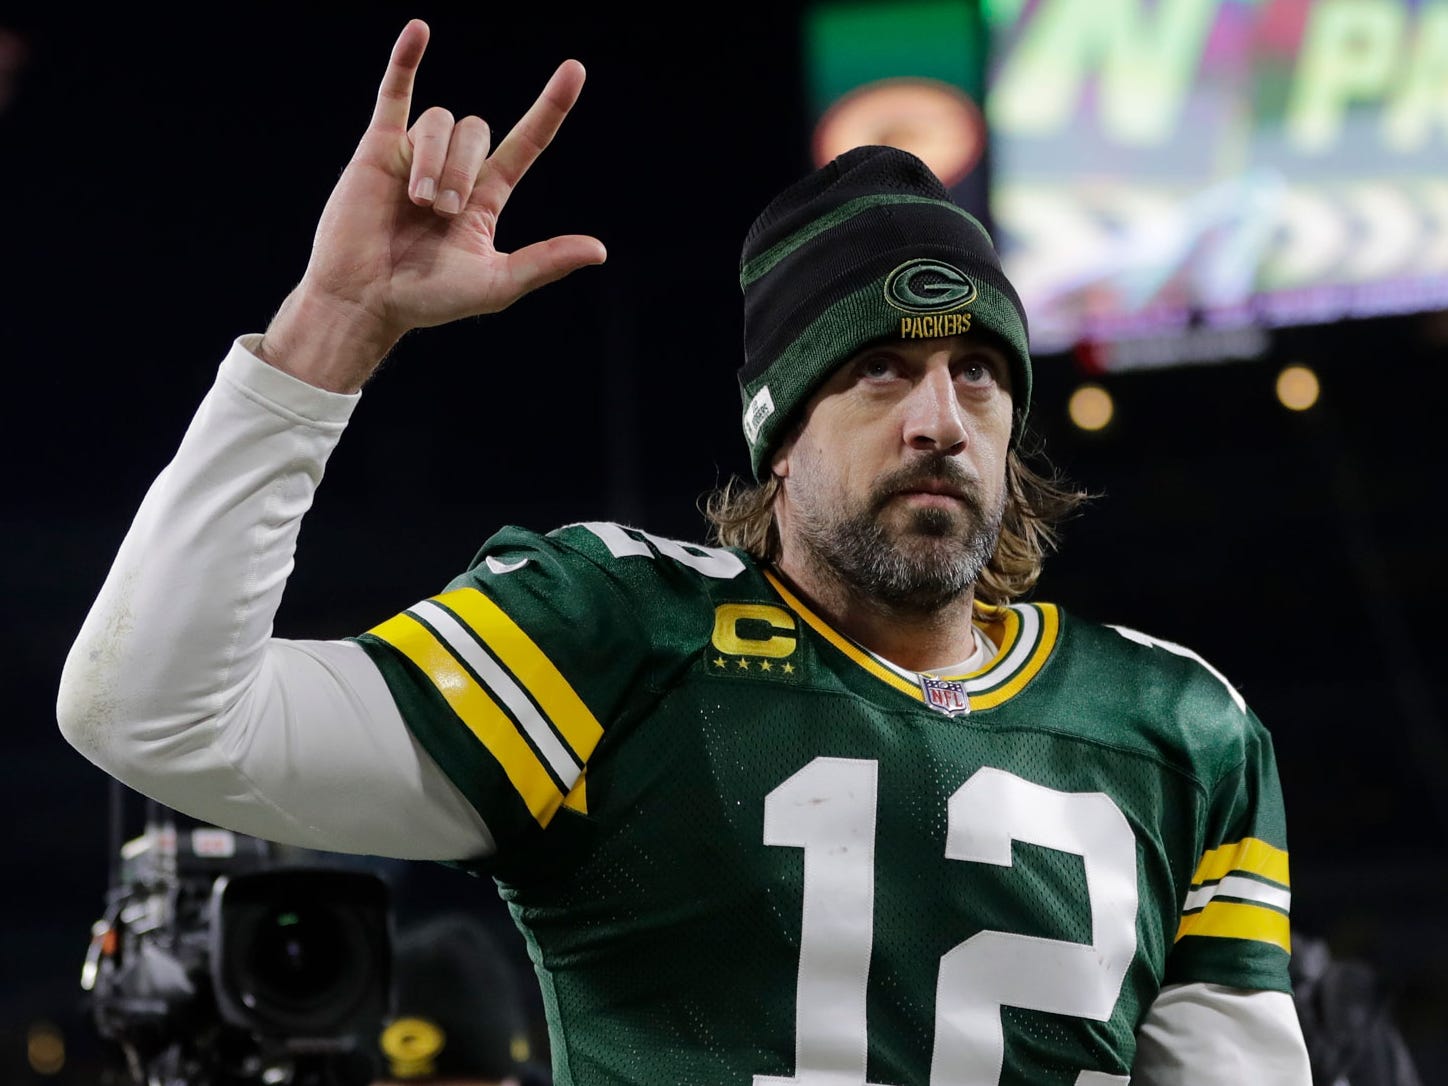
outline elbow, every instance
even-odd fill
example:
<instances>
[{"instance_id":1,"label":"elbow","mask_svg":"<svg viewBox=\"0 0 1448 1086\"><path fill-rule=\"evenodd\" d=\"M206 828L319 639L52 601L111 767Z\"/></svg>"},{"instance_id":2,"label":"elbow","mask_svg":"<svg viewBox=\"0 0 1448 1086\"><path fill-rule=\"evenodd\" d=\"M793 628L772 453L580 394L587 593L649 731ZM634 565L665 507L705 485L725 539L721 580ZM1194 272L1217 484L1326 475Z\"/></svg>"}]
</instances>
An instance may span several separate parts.
<instances>
[{"instance_id":1,"label":"elbow","mask_svg":"<svg viewBox=\"0 0 1448 1086\"><path fill-rule=\"evenodd\" d=\"M83 756L112 775L125 776L129 762L144 756L151 743L167 733L157 726L171 715L155 696L155 684L139 678L145 672L136 659L124 657L118 645L108 654L104 641L83 636L74 643L62 668L56 698L56 718L62 737Z\"/></svg>"},{"instance_id":2,"label":"elbow","mask_svg":"<svg viewBox=\"0 0 1448 1086\"><path fill-rule=\"evenodd\" d=\"M157 783L224 756L215 750L218 729L228 713L213 706L225 700L213 694L179 690L141 656L109 656L81 638L72 648L62 669L56 697L56 720L62 737L91 763L134 789L151 795Z\"/></svg>"},{"instance_id":3,"label":"elbow","mask_svg":"<svg viewBox=\"0 0 1448 1086\"><path fill-rule=\"evenodd\" d=\"M56 700L56 717L62 737L83 756L113 775L125 775L127 764L136 759L159 734L155 725L177 707L157 699L161 684L150 655L143 650L127 607L96 605L69 650L60 674Z\"/></svg>"},{"instance_id":4,"label":"elbow","mask_svg":"<svg viewBox=\"0 0 1448 1086\"><path fill-rule=\"evenodd\" d=\"M122 719L126 701L135 696L127 690L126 675L136 676L134 625L129 606L103 589L81 626L62 666L56 702L57 723L65 740L92 761L103 766L112 731Z\"/></svg>"},{"instance_id":5,"label":"elbow","mask_svg":"<svg viewBox=\"0 0 1448 1086\"><path fill-rule=\"evenodd\" d=\"M102 668L96 666L78 644L72 651L62 670L56 703L56 718L61 734L68 743L92 761L101 762L107 749L106 735L119 719L119 700L115 694L115 684Z\"/></svg>"},{"instance_id":6,"label":"elbow","mask_svg":"<svg viewBox=\"0 0 1448 1086\"><path fill-rule=\"evenodd\" d=\"M195 639L184 632L169 634L155 618L156 606L149 607L150 618L133 607L127 581L119 588L107 588L94 604L68 652L61 670L56 697L56 719L63 739L96 766L138 790L170 766L173 760L205 747L213 736L205 725L213 720L223 699L197 677L211 673L186 650Z\"/></svg>"}]
</instances>

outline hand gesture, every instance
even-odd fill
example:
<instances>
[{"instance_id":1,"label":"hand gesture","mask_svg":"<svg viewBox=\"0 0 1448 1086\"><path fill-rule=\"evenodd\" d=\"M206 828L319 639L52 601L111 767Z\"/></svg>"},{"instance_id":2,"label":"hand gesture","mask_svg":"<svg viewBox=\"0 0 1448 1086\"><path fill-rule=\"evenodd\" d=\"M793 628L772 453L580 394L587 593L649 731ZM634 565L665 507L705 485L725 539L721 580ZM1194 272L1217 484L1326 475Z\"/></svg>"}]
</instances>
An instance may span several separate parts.
<instances>
[{"instance_id":1,"label":"hand gesture","mask_svg":"<svg viewBox=\"0 0 1448 1086\"><path fill-rule=\"evenodd\" d=\"M576 59L562 62L528 111L489 155L490 129L480 117L469 115L457 121L441 106L428 109L408 128L415 75L430 35L427 24L414 18L395 42L370 123L323 210L304 278L282 306L264 338L261 353L268 361L312 383L344 392L360 388L382 357L409 330L502 310L527 293L586 265L602 263L607 255L599 239L578 235L557 236L504 254L494 244L499 217L515 186L555 135L580 93L586 73Z\"/></svg>"}]
</instances>

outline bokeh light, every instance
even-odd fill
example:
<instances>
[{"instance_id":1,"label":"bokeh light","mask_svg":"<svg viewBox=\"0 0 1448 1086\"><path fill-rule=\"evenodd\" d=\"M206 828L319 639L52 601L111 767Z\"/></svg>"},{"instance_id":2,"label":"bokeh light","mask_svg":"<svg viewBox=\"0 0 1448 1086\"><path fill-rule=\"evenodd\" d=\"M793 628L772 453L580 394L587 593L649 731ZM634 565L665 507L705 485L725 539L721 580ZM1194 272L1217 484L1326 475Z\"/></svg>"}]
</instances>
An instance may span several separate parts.
<instances>
[{"instance_id":1,"label":"bokeh light","mask_svg":"<svg viewBox=\"0 0 1448 1086\"><path fill-rule=\"evenodd\" d=\"M1276 384L1276 393L1280 402L1287 408L1294 411L1306 411L1315 405L1320 395L1320 385L1316 374L1311 368L1300 364L1294 364L1286 367L1279 373Z\"/></svg>"},{"instance_id":2,"label":"bokeh light","mask_svg":"<svg viewBox=\"0 0 1448 1086\"><path fill-rule=\"evenodd\" d=\"M1114 400L1106 388L1094 383L1080 385L1072 394L1068 404L1069 417L1078 428L1088 431L1100 431L1110 423L1114 414Z\"/></svg>"}]
</instances>

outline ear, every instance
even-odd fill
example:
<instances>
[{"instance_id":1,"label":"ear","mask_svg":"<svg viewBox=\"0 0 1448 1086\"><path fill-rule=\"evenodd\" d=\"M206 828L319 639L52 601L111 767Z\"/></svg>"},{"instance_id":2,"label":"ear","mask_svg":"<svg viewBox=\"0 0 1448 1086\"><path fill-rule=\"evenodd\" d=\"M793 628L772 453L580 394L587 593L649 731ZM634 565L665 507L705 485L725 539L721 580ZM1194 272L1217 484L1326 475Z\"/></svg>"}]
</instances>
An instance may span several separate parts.
<instances>
[{"instance_id":1,"label":"ear","mask_svg":"<svg viewBox=\"0 0 1448 1086\"><path fill-rule=\"evenodd\" d=\"M790 471L790 458L797 435L792 433L787 439L782 442L773 454L770 461L770 470L772 475L781 479L788 478Z\"/></svg>"},{"instance_id":2,"label":"ear","mask_svg":"<svg viewBox=\"0 0 1448 1086\"><path fill-rule=\"evenodd\" d=\"M779 444L770 459L770 468L771 474L781 479L787 478L790 473L790 460L793 449L802 434L804 426L804 420L800 419L789 426L787 430L781 437Z\"/></svg>"}]
</instances>

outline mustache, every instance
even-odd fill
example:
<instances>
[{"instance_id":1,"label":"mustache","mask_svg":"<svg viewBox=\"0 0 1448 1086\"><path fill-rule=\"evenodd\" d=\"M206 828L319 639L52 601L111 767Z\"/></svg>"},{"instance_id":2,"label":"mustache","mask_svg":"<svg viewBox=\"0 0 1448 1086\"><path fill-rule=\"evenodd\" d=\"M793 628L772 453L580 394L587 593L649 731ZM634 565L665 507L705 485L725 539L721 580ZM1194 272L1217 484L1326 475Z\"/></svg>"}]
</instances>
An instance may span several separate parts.
<instances>
[{"instance_id":1,"label":"mustache","mask_svg":"<svg viewBox=\"0 0 1448 1086\"><path fill-rule=\"evenodd\" d=\"M956 460L942 456L929 456L888 473L876 482L872 494L872 508L878 514L891 499L902 493L926 488L943 486L958 495L972 512L979 516L984 510L977 480L966 472Z\"/></svg>"}]
</instances>

